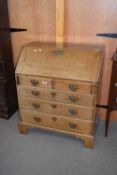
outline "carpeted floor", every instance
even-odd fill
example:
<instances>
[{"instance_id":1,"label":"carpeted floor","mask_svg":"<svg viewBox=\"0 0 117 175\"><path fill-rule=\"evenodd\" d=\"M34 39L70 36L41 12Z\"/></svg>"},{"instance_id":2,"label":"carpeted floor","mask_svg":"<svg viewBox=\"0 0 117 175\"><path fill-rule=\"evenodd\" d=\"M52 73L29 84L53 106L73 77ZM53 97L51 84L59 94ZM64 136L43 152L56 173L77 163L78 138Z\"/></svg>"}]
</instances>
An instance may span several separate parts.
<instances>
[{"instance_id":1,"label":"carpeted floor","mask_svg":"<svg viewBox=\"0 0 117 175\"><path fill-rule=\"evenodd\" d=\"M84 148L81 141L73 137L49 132L40 130L36 130L30 129L28 135L23 135L19 134L17 126L18 118L18 113L17 113L9 120L0 119L0 175L117 175L117 123L111 122L109 132L108 138L104 138L104 122L100 120L97 130L95 143L95 147L92 149L88 149Z\"/></svg>"}]
</instances>

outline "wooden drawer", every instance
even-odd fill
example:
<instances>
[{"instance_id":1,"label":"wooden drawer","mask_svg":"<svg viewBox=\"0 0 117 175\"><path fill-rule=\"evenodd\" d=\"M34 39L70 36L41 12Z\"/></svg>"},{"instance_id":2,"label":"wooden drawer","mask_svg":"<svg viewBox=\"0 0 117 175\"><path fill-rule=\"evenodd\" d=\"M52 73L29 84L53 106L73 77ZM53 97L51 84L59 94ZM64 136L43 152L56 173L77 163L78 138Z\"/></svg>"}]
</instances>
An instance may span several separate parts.
<instances>
[{"instance_id":1,"label":"wooden drawer","mask_svg":"<svg viewBox=\"0 0 117 175\"><path fill-rule=\"evenodd\" d=\"M29 124L34 124L39 126L43 126L47 127L54 128L58 129L63 130L74 132L76 132L80 134L88 134L86 135L90 134L91 135L92 133L93 123L89 121L85 121L77 119L61 116L57 116L45 113L39 112L35 112L23 110L20 111L21 116L21 120L24 122L31 123Z\"/></svg>"},{"instance_id":2,"label":"wooden drawer","mask_svg":"<svg viewBox=\"0 0 117 175\"><path fill-rule=\"evenodd\" d=\"M63 80L54 80L53 83L53 88L55 89L68 91L77 92L86 93L91 94L92 92L92 84L88 83L79 82L77 81Z\"/></svg>"},{"instance_id":3,"label":"wooden drawer","mask_svg":"<svg viewBox=\"0 0 117 175\"><path fill-rule=\"evenodd\" d=\"M94 116L94 108L84 107L76 105L72 105L68 104L60 103L50 101L38 100L29 99L23 98L19 98L19 102L20 106L21 109L25 109L37 111L45 112L53 114L62 115L71 117L76 118L88 120L93 120Z\"/></svg>"},{"instance_id":4,"label":"wooden drawer","mask_svg":"<svg viewBox=\"0 0 117 175\"><path fill-rule=\"evenodd\" d=\"M26 97L34 99L41 99L50 100L58 102L70 103L80 105L92 107L95 105L95 96L90 94L86 95L88 94L78 93L70 92L66 92L58 90L49 89L41 88L35 88L23 86L19 86L18 88L18 92L19 96Z\"/></svg>"},{"instance_id":5,"label":"wooden drawer","mask_svg":"<svg viewBox=\"0 0 117 175\"><path fill-rule=\"evenodd\" d=\"M63 80L53 79L40 77L22 76L18 76L20 84L30 86L37 87L50 88L60 90L75 92L78 92L90 94L95 93L94 91L93 93L93 87L91 83L82 83L77 81Z\"/></svg>"},{"instance_id":6,"label":"wooden drawer","mask_svg":"<svg viewBox=\"0 0 117 175\"><path fill-rule=\"evenodd\" d=\"M52 79L39 77L27 76L19 76L15 78L18 79L20 85L24 85L36 87L51 88L52 88Z\"/></svg>"}]
</instances>

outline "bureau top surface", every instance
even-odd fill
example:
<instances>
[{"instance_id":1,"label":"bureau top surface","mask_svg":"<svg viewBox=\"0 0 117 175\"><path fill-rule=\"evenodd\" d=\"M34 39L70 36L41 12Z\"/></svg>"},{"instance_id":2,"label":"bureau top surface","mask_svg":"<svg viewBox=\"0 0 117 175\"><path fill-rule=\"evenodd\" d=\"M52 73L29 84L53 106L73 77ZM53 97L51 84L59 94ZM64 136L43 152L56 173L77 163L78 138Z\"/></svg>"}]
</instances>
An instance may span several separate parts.
<instances>
[{"instance_id":1,"label":"bureau top surface","mask_svg":"<svg viewBox=\"0 0 117 175\"><path fill-rule=\"evenodd\" d=\"M25 45L24 47L23 47L20 55L16 70L16 74L26 75L37 76L41 76L55 78L67 79L83 81L92 82L98 82L100 71L102 60L102 50L98 48L89 49L85 46L81 48L77 47L63 47L62 49L58 49L55 47L50 45L48 46L44 46L37 42L36 42Z\"/></svg>"}]
</instances>

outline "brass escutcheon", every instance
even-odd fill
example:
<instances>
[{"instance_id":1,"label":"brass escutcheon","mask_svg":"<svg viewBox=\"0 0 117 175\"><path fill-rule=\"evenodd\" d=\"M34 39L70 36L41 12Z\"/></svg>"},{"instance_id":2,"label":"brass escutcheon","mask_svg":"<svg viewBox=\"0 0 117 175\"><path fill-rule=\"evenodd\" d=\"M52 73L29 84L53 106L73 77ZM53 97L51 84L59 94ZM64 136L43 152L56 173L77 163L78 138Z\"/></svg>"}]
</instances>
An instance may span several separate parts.
<instances>
[{"instance_id":1,"label":"brass escutcheon","mask_svg":"<svg viewBox=\"0 0 117 175\"><path fill-rule=\"evenodd\" d=\"M78 97L73 96L69 96L70 101L75 103L79 100Z\"/></svg>"},{"instance_id":2,"label":"brass escutcheon","mask_svg":"<svg viewBox=\"0 0 117 175\"><path fill-rule=\"evenodd\" d=\"M32 95L37 96L39 96L40 92L39 94L39 91L36 91L32 90Z\"/></svg>"},{"instance_id":3,"label":"brass escutcheon","mask_svg":"<svg viewBox=\"0 0 117 175\"><path fill-rule=\"evenodd\" d=\"M70 90L75 91L78 89L78 85L72 84L69 85Z\"/></svg>"},{"instance_id":4,"label":"brass escutcheon","mask_svg":"<svg viewBox=\"0 0 117 175\"><path fill-rule=\"evenodd\" d=\"M69 109L70 114L73 115L77 115L78 114L77 110L73 109Z\"/></svg>"},{"instance_id":5,"label":"brass escutcheon","mask_svg":"<svg viewBox=\"0 0 117 175\"><path fill-rule=\"evenodd\" d=\"M35 86L39 85L39 81L35 80L31 80L31 84L34 86Z\"/></svg>"},{"instance_id":6,"label":"brass escutcheon","mask_svg":"<svg viewBox=\"0 0 117 175\"><path fill-rule=\"evenodd\" d=\"M56 93L55 92L51 92L51 94L54 98L56 95Z\"/></svg>"},{"instance_id":7,"label":"brass escutcheon","mask_svg":"<svg viewBox=\"0 0 117 175\"><path fill-rule=\"evenodd\" d=\"M58 119L56 117L52 117L52 120L55 121Z\"/></svg>"},{"instance_id":8,"label":"brass escutcheon","mask_svg":"<svg viewBox=\"0 0 117 175\"><path fill-rule=\"evenodd\" d=\"M36 103L32 103L32 106L36 109L40 108L40 105Z\"/></svg>"},{"instance_id":9,"label":"brass escutcheon","mask_svg":"<svg viewBox=\"0 0 117 175\"><path fill-rule=\"evenodd\" d=\"M41 122L41 118L34 116L33 119L37 122Z\"/></svg>"},{"instance_id":10,"label":"brass escutcheon","mask_svg":"<svg viewBox=\"0 0 117 175\"><path fill-rule=\"evenodd\" d=\"M69 123L69 127L73 129L77 128L77 124L73 123Z\"/></svg>"}]
</instances>

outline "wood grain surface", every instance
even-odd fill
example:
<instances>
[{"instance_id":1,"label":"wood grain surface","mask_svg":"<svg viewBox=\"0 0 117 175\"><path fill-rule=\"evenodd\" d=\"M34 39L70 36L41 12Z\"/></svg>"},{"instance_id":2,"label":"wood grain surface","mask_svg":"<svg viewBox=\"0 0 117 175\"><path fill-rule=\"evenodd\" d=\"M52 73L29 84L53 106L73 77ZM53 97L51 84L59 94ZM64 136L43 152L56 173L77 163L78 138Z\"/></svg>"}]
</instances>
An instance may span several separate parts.
<instances>
[{"instance_id":1,"label":"wood grain surface","mask_svg":"<svg viewBox=\"0 0 117 175\"><path fill-rule=\"evenodd\" d=\"M15 73L19 74L33 76L38 76L56 78L68 80L74 80L95 83L93 84L98 83L99 78L100 68L103 59L102 55L102 51L99 49L94 49L90 50L84 47L82 50L78 48L64 47L59 53L56 49L56 47L50 47L46 48L44 47L40 47L40 44L34 42L25 46L22 50L22 52L20 56L20 60Z\"/></svg>"},{"instance_id":2,"label":"wood grain surface","mask_svg":"<svg viewBox=\"0 0 117 175\"><path fill-rule=\"evenodd\" d=\"M96 96L87 94L79 93L78 93L66 91L65 92L60 90L50 89L33 87L23 86L24 87L20 86L18 88L18 94L19 96L29 98L27 97L34 99L40 99L49 100L57 102L61 102L66 103L75 104L79 105L92 107L95 106L95 97Z\"/></svg>"},{"instance_id":3,"label":"wood grain surface","mask_svg":"<svg viewBox=\"0 0 117 175\"><path fill-rule=\"evenodd\" d=\"M63 130L70 131L77 133L82 134L92 135L92 128L93 122L91 121L86 121L72 118L61 116L54 115L40 112L29 111L25 110L21 110L20 112L22 117L22 121L25 122L32 124L34 124L38 126L44 126L52 128L59 129ZM74 125L74 128L71 127L71 125Z\"/></svg>"},{"instance_id":4,"label":"wood grain surface","mask_svg":"<svg viewBox=\"0 0 117 175\"><path fill-rule=\"evenodd\" d=\"M24 76L21 75L17 78L19 78L19 84L29 86L37 87L48 88L52 88L54 89L67 91L76 92L91 94L95 94L95 89L93 93L93 87L96 87L94 86L96 85L92 86L92 84L91 83L87 83L74 81L68 80L55 79L47 78L40 77ZM75 90L74 90L70 87L73 85L74 87L74 85L76 86ZM33 86L33 82L31 81L36 81L36 85L34 84ZM44 82L46 83L43 83Z\"/></svg>"},{"instance_id":5,"label":"wood grain surface","mask_svg":"<svg viewBox=\"0 0 117 175\"><path fill-rule=\"evenodd\" d=\"M96 33L117 33L117 21L116 23L117 15L117 1L113 0L100 0L102 1L96 0L84 0L80 1L76 0L65 0L65 42L74 43L80 43L103 44L105 47L105 57L103 73L103 79L101 95L101 104L107 104L108 93L110 77L111 67L112 63L111 59L112 55L115 50L117 43L116 39L97 37ZM9 7L10 23L11 27L27 28L28 30L27 32L19 33L13 33L12 36L13 51L14 59L14 65L16 65L21 47L24 44L34 40L43 41L51 41L51 42L55 41L56 31L56 4L55 0L26 0L21 1L17 0L9 0L8 3ZM101 117L104 118L105 116L105 112L104 108L101 112ZM114 118L117 118L116 112L114 112Z\"/></svg>"},{"instance_id":6,"label":"wood grain surface","mask_svg":"<svg viewBox=\"0 0 117 175\"><path fill-rule=\"evenodd\" d=\"M63 47L64 39L64 0L56 0L56 45L58 49Z\"/></svg>"},{"instance_id":7,"label":"wood grain surface","mask_svg":"<svg viewBox=\"0 0 117 175\"><path fill-rule=\"evenodd\" d=\"M31 110L37 112L45 112L46 110L46 113L55 114L61 116L67 116L71 118L76 118L84 120L94 121L95 115L94 117L95 112L95 108L88 107L84 106L69 104L67 104L44 100L38 100L34 99L26 98L19 97L20 110L22 109ZM74 113L71 112L74 111Z\"/></svg>"}]
</instances>

